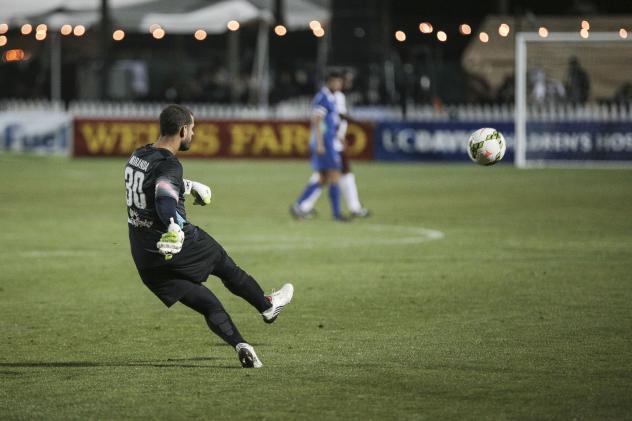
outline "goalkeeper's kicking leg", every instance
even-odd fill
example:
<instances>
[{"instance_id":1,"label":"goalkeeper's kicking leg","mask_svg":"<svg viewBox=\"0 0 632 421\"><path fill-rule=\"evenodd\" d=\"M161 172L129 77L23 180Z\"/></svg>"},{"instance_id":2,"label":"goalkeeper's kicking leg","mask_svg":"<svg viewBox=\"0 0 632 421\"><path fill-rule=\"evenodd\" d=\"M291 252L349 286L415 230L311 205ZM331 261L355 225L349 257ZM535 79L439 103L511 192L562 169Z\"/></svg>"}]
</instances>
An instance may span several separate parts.
<instances>
[{"instance_id":1,"label":"goalkeeper's kicking leg","mask_svg":"<svg viewBox=\"0 0 632 421\"><path fill-rule=\"evenodd\" d=\"M179 300L185 305L203 315L209 328L226 342L237 350L242 366L258 368L262 367L262 363L258 358L253 348L245 341L218 299L209 289L200 284L196 284Z\"/></svg>"},{"instance_id":2,"label":"goalkeeper's kicking leg","mask_svg":"<svg viewBox=\"0 0 632 421\"><path fill-rule=\"evenodd\" d=\"M289 283L282 286L280 290L269 295L265 295L263 291L254 278L237 266L224 251L212 274L220 278L224 284L232 293L245 299L262 314L263 320L267 323L273 323L281 311L292 299L293 286ZM242 366L260 368L262 364L255 352L254 348L245 341L217 298L209 289L197 283L194 288L187 292L179 301L203 315L209 328L237 351Z\"/></svg>"},{"instance_id":3,"label":"goalkeeper's kicking leg","mask_svg":"<svg viewBox=\"0 0 632 421\"><path fill-rule=\"evenodd\" d=\"M265 295L262 289L253 277L237 266L230 256L224 252L223 256L215 266L211 274L220 278L226 287L234 294L244 299L252 305L262 316L265 323L273 323L283 308L291 301L293 294L293 285L289 283L284 284L279 291L274 292L269 295Z\"/></svg>"}]
</instances>

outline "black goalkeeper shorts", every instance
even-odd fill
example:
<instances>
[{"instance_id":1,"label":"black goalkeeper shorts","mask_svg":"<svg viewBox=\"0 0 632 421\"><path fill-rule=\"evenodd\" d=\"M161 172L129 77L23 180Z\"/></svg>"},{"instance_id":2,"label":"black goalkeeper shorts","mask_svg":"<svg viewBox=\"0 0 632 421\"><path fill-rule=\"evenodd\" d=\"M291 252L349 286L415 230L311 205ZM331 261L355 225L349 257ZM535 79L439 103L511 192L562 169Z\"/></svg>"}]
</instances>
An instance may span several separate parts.
<instances>
[{"instance_id":1,"label":"black goalkeeper shorts","mask_svg":"<svg viewBox=\"0 0 632 421\"><path fill-rule=\"evenodd\" d=\"M166 306L170 307L178 301L196 284L204 282L213 271L215 266L226 258L227 253L219 243L203 230L191 224L184 226L185 240L181 251L168 260L157 251L156 243L160 237L160 233L154 230L130 227L129 232L130 243L133 257L140 276L143 282Z\"/></svg>"}]
</instances>

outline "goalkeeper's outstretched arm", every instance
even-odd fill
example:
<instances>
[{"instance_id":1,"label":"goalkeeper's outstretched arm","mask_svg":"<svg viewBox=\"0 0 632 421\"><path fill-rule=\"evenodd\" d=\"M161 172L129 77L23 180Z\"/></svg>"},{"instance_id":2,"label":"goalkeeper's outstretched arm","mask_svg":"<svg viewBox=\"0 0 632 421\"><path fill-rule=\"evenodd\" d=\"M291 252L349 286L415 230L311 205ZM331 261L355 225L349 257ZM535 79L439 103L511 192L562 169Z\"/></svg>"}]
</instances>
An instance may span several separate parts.
<instances>
[{"instance_id":1,"label":"goalkeeper's outstretched arm","mask_svg":"<svg viewBox=\"0 0 632 421\"><path fill-rule=\"evenodd\" d=\"M169 226L171 217L175 221L179 221L177 214L177 205L179 198L178 192L171 182L167 179L159 178L155 187L155 209L158 216L166 228Z\"/></svg>"},{"instance_id":2,"label":"goalkeeper's outstretched arm","mask_svg":"<svg viewBox=\"0 0 632 421\"><path fill-rule=\"evenodd\" d=\"M179 224L173 221L178 221L176 208L177 200L169 195L161 195L157 194L155 200L155 206L156 212L163 223L167 228L167 232L163 234L156 245L159 252L164 255L166 260L170 260L173 255L181 251L184 241L184 233Z\"/></svg>"},{"instance_id":3,"label":"goalkeeper's outstretched arm","mask_svg":"<svg viewBox=\"0 0 632 421\"><path fill-rule=\"evenodd\" d=\"M156 212L163 224L167 227L169 226L171 220L178 221L177 212L177 202L174 198L166 196L157 196L155 199L155 208Z\"/></svg>"}]
</instances>

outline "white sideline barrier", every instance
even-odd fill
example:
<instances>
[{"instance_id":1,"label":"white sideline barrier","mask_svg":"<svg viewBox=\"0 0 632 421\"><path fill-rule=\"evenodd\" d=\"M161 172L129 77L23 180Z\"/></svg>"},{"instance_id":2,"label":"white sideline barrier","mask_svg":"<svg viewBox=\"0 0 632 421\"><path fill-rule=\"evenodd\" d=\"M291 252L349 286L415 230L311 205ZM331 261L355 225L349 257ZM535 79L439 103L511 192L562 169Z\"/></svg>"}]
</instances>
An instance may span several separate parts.
<instances>
[{"instance_id":1,"label":"white sideline barrier","mask_svg":"<svg viewBox=\"0 0 632 421\"><path fill-rule=\"evenodd\" d=\"M54 102L43 100L2 100L0 104L0 111L27 111L31 110L66 111L73 116L107 118L155 118L167 103L78 101L69 102L67 109L62 102ZM529 121L551 122L572 121L632 121L632 102L599 104L593 103L575 105L566 103L531 105L527 108ZM302 119L309 118L311 113L310 97L289 100L266 108L248 105L200 104L183 104L191 109L196 116L207 119ZM437 109L430 105L416 105L412 104L407 107L405 120L412 121L441 122L476 121L505 121L509 122L514 120L514 104L460 104L446 105ZM351 115L357 119L373 121L387 120L392 121L405 119L400 106L380 105L378 106L356 106L351 108Z\"/></svg>"},{"instance_id":2,"label":"white sideline barrier","mask_svg":"<svg viewBox=\"0 0 632 421\"><path fill-rule=\"evenodd\" d=\"M71 151L72 127L72 118L66 111L53 111L49 109L31 109L18 111L0 112L0 151L19 153L51 154L58 155L70 155Z\"/></svg>"}]
</instances>

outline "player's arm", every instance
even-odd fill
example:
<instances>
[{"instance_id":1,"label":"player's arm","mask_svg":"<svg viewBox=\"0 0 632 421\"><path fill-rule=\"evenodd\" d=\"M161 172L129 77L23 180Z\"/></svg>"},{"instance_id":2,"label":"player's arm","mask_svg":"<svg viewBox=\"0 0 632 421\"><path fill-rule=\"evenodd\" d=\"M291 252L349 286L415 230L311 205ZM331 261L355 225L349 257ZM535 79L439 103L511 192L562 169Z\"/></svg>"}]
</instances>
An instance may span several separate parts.
<instances>
[{"instance_id":1,"label":"player's arm","mask_svg":"<svg viewBox=\"0 0 632 421\"><path fill-rule=\"evenodd\" d=\"M343 114L340 114L340 118L348 123L348 124L361 125L372 127L374 127L375 123L371 121L363 120L363 121L353 118L347 113Z\"/></svg>"},{"instance_id":2,"label":"player's arm","mask_svg":"<svg viewBox=\"0 0 632 421\"><path fill-rule=\"evenodd\" d=\"M340 113L340 118L347 121L349 123L354 124L358 124L359 122L359 121L353 118L347 113Z\"/></svg>"},{"instance_id":3,"label":"player's arm","mask_svg":"<svg viewBox=\"0 0 632 421\"><path fill-rule=\"evenodd\" d=\"M324 124L322 124L328 110L319 100L315 105L313 113L311 122L316 138L316 151L319 156L325 153L324 134L322 129Z\"/></svg>"},{"instance_id":4,"label":"player's arm","mask_svg":"<svg viewBox=\"0 0 632 421\"><path fill-rule=\"evenodd\" d=\"M174 223L178 220L177 207L178 199L171 196L169 187L165 187L166 181L160 179L156 184L155 210L160 219L167 228L167 232L163 234L156 245L158 250L161 254L165 255L167 260L171 258L172 255L180 252L184 241L184 234L179 223Z\"/></svg>"},{"instance_id":5,"label":"player's arm","mask_svg":"<svg viewBox=\"0 0 632 421\"><path fill-rule=\"evenodd\" d=\"M157 214L164 226L168 226L171 220L178 221L177 210L177 206L178 200L171 197L163 195L159 196L156 193L155 204L155 209ZM163 187L158 187L160 182L157 185L157 191Z\"/></svg>"},{"instance_id":6,"label":"player's arm","mask_svg":"<svg viewBox=\"0 0 632 421\"><path fill-rule=\"evenodd\" d=\"M317 154L321 155L325 153L324 140L322 130L322 124L323 118L321 115L315 114L312 118L312 125L314 128L316 139L316 150Z\"/></svg>"},{"instance_id":7,"label":"player's arm","mask_svg":"<svg viewBox=\"0 0 632 421\"><path fill-rule=\"evenodd\" d=\"M346 121L350 124L360 124L360 121L351 117L347 108L346 101L346 97L343 95L339 95L339 93L336 93L336 100L337 100L336 104L339 115L341 119Z\"/></svg>"},{"instance_id":8,"label":"player's arm","mask_svg":"<svg viewBox=\"0 0 632 421\"><path fill-rule=\"evenodd\" d=\"M347 121L343 120L341 120L336 135L338 140L343 146L345 148L347 147L346 136L348 125Z\"/></svg>"},{"instance_id":9,"label":"player's arm","mask_svg":"<svg viewBox=\"0 0 632 421\"><path fill-rule=\"evenodd\" d=\"M179 200L179 182L182 178L182 166L177 162L169 162L167 161L157 168L157 179L155 187L155 201L154 205L157 215L167 229L167 232L163 234L157 244L158 251L169 259L172 254L180 253L184 240L184 233L181 228L177 210L177 204Z\"/></svg>"}]
</instances>

